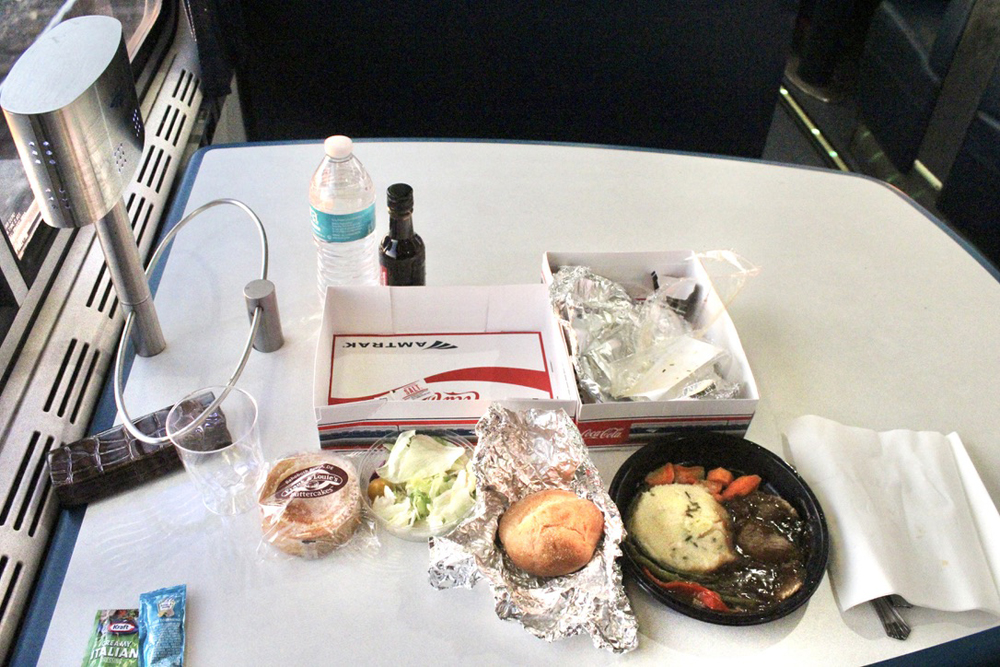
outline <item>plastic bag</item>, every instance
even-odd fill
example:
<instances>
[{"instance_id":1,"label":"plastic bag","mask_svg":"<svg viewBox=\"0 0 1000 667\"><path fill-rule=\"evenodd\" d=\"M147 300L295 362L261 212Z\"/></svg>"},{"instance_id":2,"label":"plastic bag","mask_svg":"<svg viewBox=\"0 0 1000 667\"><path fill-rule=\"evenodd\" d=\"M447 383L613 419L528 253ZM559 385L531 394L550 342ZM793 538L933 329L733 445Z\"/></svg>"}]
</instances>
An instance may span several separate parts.
<instances>
[{"instance_id":1,"label":"plastic bag","mask_svg":"<svg viewBox=\"0 0 1000 667\"><path fill-rule=\"evenodd\" d=\"M347 456L324 451L296 453L273 462L259 493L262 538L258 554L265 559L287 556L317 559L346 548L365 550L374 545L374 526L362 516L361 498L362 488L355 463Z\"/></svg>"},{"instance_id":2,"label":"plastic bag","mask_svg":"<svg viewBox=\"0 0 1000 667\"><path fill-rule=\"evenodd\" d=\"M706 333L743 287L747 278L757 273L758 269L732 251L714 251L692 257L703 267L723 307L707 308L712 291L694 275L672 276L651 272L650 285L636 283L620 284L593 273L589 268L578 266L561 267L555 274L550 290L552 303L561 321L584 402L600 402L638 400L669 400L681 398L728 398L738 394L740 386L725 379L725 367L730 360L729 352L706 339Z\"/></svg>"}]
</instances>

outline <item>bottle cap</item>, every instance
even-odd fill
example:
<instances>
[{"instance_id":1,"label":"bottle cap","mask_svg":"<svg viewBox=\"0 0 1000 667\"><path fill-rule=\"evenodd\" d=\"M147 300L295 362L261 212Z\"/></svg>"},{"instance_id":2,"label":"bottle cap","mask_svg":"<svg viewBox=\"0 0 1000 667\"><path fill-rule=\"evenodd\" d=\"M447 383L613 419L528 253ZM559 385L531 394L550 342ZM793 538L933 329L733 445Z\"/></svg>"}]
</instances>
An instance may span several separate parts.
<instances>
[{"instance_id":1,"label":"bottle cap","mask_svg":"<svg viewBox=\"0 0 1000 667\"><path fill-rule=\"evenodd\" d=\"M327 138L324 143L324 149L327 156L336 159L343 159L349 157L353 151L353 143L350 138L342 135L335 135Z\"/></svg>"},{"instance_id":2,"label":"bottle cap","mask_svg":"<svg viewBox=\"0 0 1000 667\"><path fill-rule=\"evenodd\" d=\"M397 183L388 187L387 192L387 204L390 209L403 212L408 212L413 210L413 190L410 185L403 183Z\"/></svg>"}]
</instances>

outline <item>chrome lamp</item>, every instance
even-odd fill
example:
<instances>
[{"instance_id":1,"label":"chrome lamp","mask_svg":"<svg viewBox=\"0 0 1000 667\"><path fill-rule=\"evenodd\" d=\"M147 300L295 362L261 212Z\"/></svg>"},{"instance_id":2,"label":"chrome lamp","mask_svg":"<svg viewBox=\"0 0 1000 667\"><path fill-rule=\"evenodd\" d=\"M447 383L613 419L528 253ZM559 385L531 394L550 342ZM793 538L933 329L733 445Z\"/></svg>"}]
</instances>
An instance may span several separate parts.
<instances>
[{"instance_id":1,"label":"chrome lamp","mask_svg":"<svg viewBox=\"0 0 1000 667\"><path fill-rule=\"evenodd\" d=\"M130 336L138 356L157 356L166 346L123 199L143 153L145 132L121 23L108 16L85 16L64 21L43 34L14 64L0 91L0 103L29 182L45 223L58 228L78 228L93 224L126 319L116 361L114 394L126 428L137 438L146 442L163 441L138 432L127 415L121 393L121 371L125 348ZM252 348L267 352L280 348L283 341L273 284L267 280L267 242L263 226L255 214L241 202L225 199L207 203L184 218L170 231L155 252L146 272L151 272L176 232L200 212L221 204L234 204L255 221L262 241L262 276L248 284L244 292L251 321L251 332L241 360L222 395L190 427L191 431L219 405L242 371Z\"/></svg>"}]
</instances>

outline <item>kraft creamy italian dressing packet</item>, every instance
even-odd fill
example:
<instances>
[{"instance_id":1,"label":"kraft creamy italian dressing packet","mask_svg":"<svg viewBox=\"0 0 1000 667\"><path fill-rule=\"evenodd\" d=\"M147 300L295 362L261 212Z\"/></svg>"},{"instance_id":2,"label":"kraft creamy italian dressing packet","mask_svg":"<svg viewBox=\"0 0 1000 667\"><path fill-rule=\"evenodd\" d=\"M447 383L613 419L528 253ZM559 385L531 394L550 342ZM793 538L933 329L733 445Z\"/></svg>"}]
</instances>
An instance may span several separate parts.
<instances>
[{"instance_id":1,"label":"kraft creamy italian dressing packet","mask_svg":"<svg viewBox=\"0 0 1000 667\"><path fill-rule=\"evenodd\" d=\"M184 661L185 639L186 585L180 585L161 589L140 595L139 619L141 651L138 663L139 667L181 667Z\"/></svg>"},{"instance_id":2,"label":"kraft creamy italian dressing packet","mask_svg":"<svg viewBox=\"0 0 1000 667\"><path fill-rule=\"evenodd\" d=\"M82 667L138 667L139 649L138 609L124 609L122 610L99 610L96 615L94 629L87 647L87 653L82 663Z\"/></svg>"}]
</instances>

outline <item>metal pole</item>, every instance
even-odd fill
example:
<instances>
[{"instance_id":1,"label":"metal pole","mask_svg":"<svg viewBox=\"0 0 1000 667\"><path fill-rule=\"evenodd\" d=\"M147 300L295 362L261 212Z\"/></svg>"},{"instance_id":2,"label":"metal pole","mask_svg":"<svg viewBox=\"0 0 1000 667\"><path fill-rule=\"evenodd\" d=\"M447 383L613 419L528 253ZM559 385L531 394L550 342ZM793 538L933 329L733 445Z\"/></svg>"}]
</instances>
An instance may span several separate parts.
<instances>
[{"instance_id":1,"label":"metal pole","mask_svg":"<svg viewBox=\"0 0 1000 667\"><path fill-rule=\"evenodd\" d=\"M107 215L96 222L96 231L116 292L126 314L134 313L135 326L132 330L132 340L138 356L149 357L159 354L166 346L147 280L142 265L124 202L120 199Z\"/></svg>"}]
</instances>

